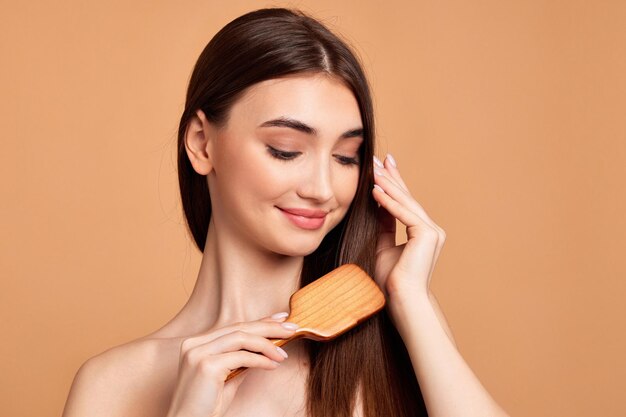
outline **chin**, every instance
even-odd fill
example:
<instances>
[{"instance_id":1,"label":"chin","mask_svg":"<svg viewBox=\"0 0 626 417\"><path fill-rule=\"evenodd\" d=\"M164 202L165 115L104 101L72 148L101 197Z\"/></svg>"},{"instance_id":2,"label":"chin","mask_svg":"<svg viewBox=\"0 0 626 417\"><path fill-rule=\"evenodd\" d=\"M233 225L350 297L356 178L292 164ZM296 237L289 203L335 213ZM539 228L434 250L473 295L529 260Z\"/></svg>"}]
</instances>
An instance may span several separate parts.
<instances>
[{"instance_id":1,"label":"chin","mask_svg":"<svg viewBox=\"0 0 626 417\"><path fill-rule=\"evenodd\" d=\"M323 236L318 239L312 237L299 239L285 238L274 250L274 252L287 256L306 256L312 253L320 246Z\"/></svg>"}]
</instances>

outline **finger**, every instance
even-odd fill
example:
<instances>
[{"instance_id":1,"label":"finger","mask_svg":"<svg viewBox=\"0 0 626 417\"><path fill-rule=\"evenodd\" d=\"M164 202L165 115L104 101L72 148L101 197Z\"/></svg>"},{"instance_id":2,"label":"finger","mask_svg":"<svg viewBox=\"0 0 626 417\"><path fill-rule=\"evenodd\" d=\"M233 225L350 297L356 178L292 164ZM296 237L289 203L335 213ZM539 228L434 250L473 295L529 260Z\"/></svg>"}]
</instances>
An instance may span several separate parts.
<instances>
[{"instance_id":1,"label":"finger","mask_svg":"<svg viewBox=\"0 0 626 417\"><path fill-rule=\"evenodd\" d=\"M417 234L422 234L418 231L430 232L439 236L438 232L434 229L422 218L410 210L402 203L396 200L397 197L406 201L408 197L397 189L397 186L388 181L385 177L378 180L387 185L387 189L391 191L389 195L385 190L374 188L373 193L378 202L407 227L407 236L409 240L416 237ZM437 253L440 249L441 244L437 238L437 242L429 260L430 265L427 278L429 280L435 265ZM382 177L382 175L377 176Z\"/></svg>"},{"instance_id":2,"label":"finger","mask_svg":"<svg viewBox=\"0 0 626 417\"><path fill-rule=\"evenodd\" d=\"M391 197L394 201L403 206L406 211L410 211L417 218L426 223L425 219L422 219L416 210L413 210L415 201L411 196L405 193L399 185L392 180L381 170L377 168L374 170L375 176L375 182L381 189L384 193ZM412 224L407 224L403 222L406 226L410 226ZM389 211L391 212L388 207L384 207ZM399 217L398 219L402 221Z\"/></svg>"},{"instance_id":3,"label":"finger","mask_svg":"<svg viewBox=\"0 0 626 417\"><path fill-rule=\"evenodd\" d=\"M397 201L394 196L387 193L386 190L379 186L380 187L374 187L372 191L374 198L392 215L406 226L413 226L424 222L420 219L418 215L414 213L403 204Z\"/></svg>"},{"instance_id":4,"label":"finger","mask_svg":"<svg viewBox=\"0 0 626 417\"><path fill-rule=\"evenodd\" d=\"M408 208L419 216L424 222L437 231L442 238L445 236L445 232L429 217L421 205L408 193L403 190L400 185L389 177L388 171L384 171L379 168L374 170L375 176L375 182L382 187L384 191L403 204L405 204Z\"/></svg>"},{"instance_id":5,"label":"finger","mask_svg":"<svg viewBox=\"0 0 626 417\"><path fill-rule=\"evenodd\" d=\"M388 170L382 163L378 158L374 157L375 158L374 167L374 173L379 172L384 173L382 174L386 175L390 182L397 186L400 190L410 196L410 194L406 186L396 181Z\"/></svg>"},{"instance_id":6,"label":"finger","mask_svg":"<svg viewBox=\"0 0 626 417\"><path fill-rule=\"evenodd\" d=\"M208 343L196 347L187 353L191 360L195 359L202 358L208 355L216 355L228 352L232 352L241 350L245 350L262 354L271 359L277 361L283 361L287 357L283 350L275 345L271 341L264 337L240 331L236 331L220 337Z\"/></svg>"},{"instance_id":7,"label":"finger","mask_svg":"<svg viewBox=\"0 0 626 417\"><path fill-rule=\"evenodd\" d=\"M280 321L284 321L289 316L289 312L280 312L263 318L259 321L267 321L271 322Z\"/></svg>"},{"instance_id":8,"label":"finger","mask_svg":"<svg viewBox=\"0 0 626 417\"><path fill-rule=\"evenodd\" d=\"M394 183L400 186L409 196L411 195L401 176L396 163L391 154L388 154L384 161L384 169L383 173L389 178L393 179ZM411 202L410 208L423 218L430 226L442 233L443 231L428 215L423 207L411 196L412 204Z\"/></svg>"},{"instance_id":9,"label":"finger","mask_svg":"<svg viewBox=\"0 0 626 417\"><path fill-rule=\"evenodd\" d=\"M403 180L397 168L397 164L395 160L392 155L388 153L383 163L383 167L387 170L393 179L409 194L409 189Z\"/></svg>"},{"instance_id":10,"label":"finger","mask_svg":"<svg viewBox=\"0 0 626 417\"><path fill-rule=\"evenodd\" d=\"M384 169L383 171L387 178L391 177L395 181L393 184L398 185L410 196L411 201L409 202L411 210L417 213L423 221L424 221L437 232L438 237L437 241L436 248L430 270L429 277L431 276L445 241L446 236L445 231L434 222L419 203L411 196L407 186L402 179L395 160L392 155L388 153L383 164Z\"/></svg>"},{"instance_id":11,"label":"finger","mask_svg":"<svg viewBox=\"0 0 626 417\"><path fill-rule=\"evenodd\" d=\"M244 351L237 351L235 352L230 352L219 355L218 356L220 368L220 379L225 381L228 375L231 371L241 367L250 368L258 368L270 370L276 369L281 364L262 355Z\"/></svg>"},{"instance_id":12,"label":"finger","mask_svg":"<svg viewBox=\"0 0 626 417\"><path fill-rule=\"evenodd\" d=\"M237 331L241 331L265 337L276 338L287 338L292 336L295 331L283 327L284 322L268 321L255 321L253 322L244 322L236 323L192 337L186 339L182 342L181 351L181 355L195 347L209 342L227 334Z\"/></svg>"},{"instance_id":13,"label":"finger","mask_svg":"<svg viewBox=\"0 0 626 417\"><path fill-rule=\"evenodd\" d=\"M429 274L429 278L431 276L445 241L445 233L442 228L437 225L430 217L419 203L415 200L415 205L412 209L417 211L427 223L437 231L439 236ZM397 167L397 163L391 154L388 153L383 163L386 170L396 182L402 186L408 192L408 188L404 182Z\"/></svg>"},{"instance_id":14,"label":"finger","mask_svg":"<svg viewBox=\"0 0 626 417\"><path fill-rule=\"evenodd\" d=\"M252 368L260 368L269 370L276 369L280 363L260 354L239 350L241 351L229 352L216 355L208 355L200 359L194 366L198 371L205 375L210 375L224 382L231 371L241 367Z\"/></svg>"}]
</instances>

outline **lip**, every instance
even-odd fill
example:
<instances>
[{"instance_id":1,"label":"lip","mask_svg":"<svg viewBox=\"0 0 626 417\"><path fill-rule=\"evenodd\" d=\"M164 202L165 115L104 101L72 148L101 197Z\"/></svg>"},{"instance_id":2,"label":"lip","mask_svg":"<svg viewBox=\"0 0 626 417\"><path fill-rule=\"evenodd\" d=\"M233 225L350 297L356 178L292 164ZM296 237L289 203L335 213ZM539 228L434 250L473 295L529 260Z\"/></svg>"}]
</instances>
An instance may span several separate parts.
<instances>
[{"instance_id":1,"label":"lip","mask_svg":"<svg viewBox=\"0 0 626 417\"><path fill-rule=\"evenodd\" d=\"M324 224L327 211L319 210L300 208L285 208L277 207L292 223L301 228L311 230L319 229Z\"/></svg>"},{"instance_id":2,"label":"lip","mask_svg":"<svg viewBox=\"0 0 626 417\"><path fill-rule=\"evenodd\" d=\"M277 207L280 209L289 213L299 216L313 218L322 218L326 216L327 212L322 210L318 210L302 208L287 208Z\"/></svg>"}]
</instances>

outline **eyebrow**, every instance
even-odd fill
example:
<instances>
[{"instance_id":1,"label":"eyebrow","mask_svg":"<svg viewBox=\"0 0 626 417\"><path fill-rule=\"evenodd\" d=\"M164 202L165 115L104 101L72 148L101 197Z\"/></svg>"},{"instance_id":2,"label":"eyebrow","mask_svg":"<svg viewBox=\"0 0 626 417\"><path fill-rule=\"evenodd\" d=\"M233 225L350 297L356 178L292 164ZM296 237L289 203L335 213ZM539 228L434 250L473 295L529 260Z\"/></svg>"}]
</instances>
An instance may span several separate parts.
<instances>
[{"instance_id":1,"label":"eyebrow","mask_svg":"<svg viewBox=\"0 0 626 417\"><path fill-rule=\"evenodd\" d=\"M314 128L302 122L288 117L283 116L276 119L269 120L265 122L258 126L259 128L264 127L284 127L294 129L301 132L305 133L309 135L318 136L318 131ZM356 137L363 137L363 128L356 128L347 131L340 135L340 139Z\"/></svg>"}]
</instances>

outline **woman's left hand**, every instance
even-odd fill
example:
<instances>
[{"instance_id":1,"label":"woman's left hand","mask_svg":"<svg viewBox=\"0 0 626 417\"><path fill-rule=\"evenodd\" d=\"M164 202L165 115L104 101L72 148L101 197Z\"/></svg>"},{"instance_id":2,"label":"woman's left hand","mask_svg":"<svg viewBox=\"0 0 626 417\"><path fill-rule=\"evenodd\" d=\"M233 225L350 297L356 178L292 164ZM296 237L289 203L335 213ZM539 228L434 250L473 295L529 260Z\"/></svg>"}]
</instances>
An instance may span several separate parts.
<instances>
[{"instance_id":1,"label":"woman's left hand","mask_svg":"<svg viewBox=\"0 0 626 417\"><path fill-rule=\"evenodd\" d=\"M393 157L388 154L383 164L374 156L375 186L372 191L374 199L380 204L378 215L380 232L376 252L375 280L385 293L388 300L392 305L409 303L417 296L428 295L431 275L446 238L445 231L433 221L418 202L413 198L401 177ZM396 246L396 218L406 226L407 242Z\"/></svg>"}]
</instances>

